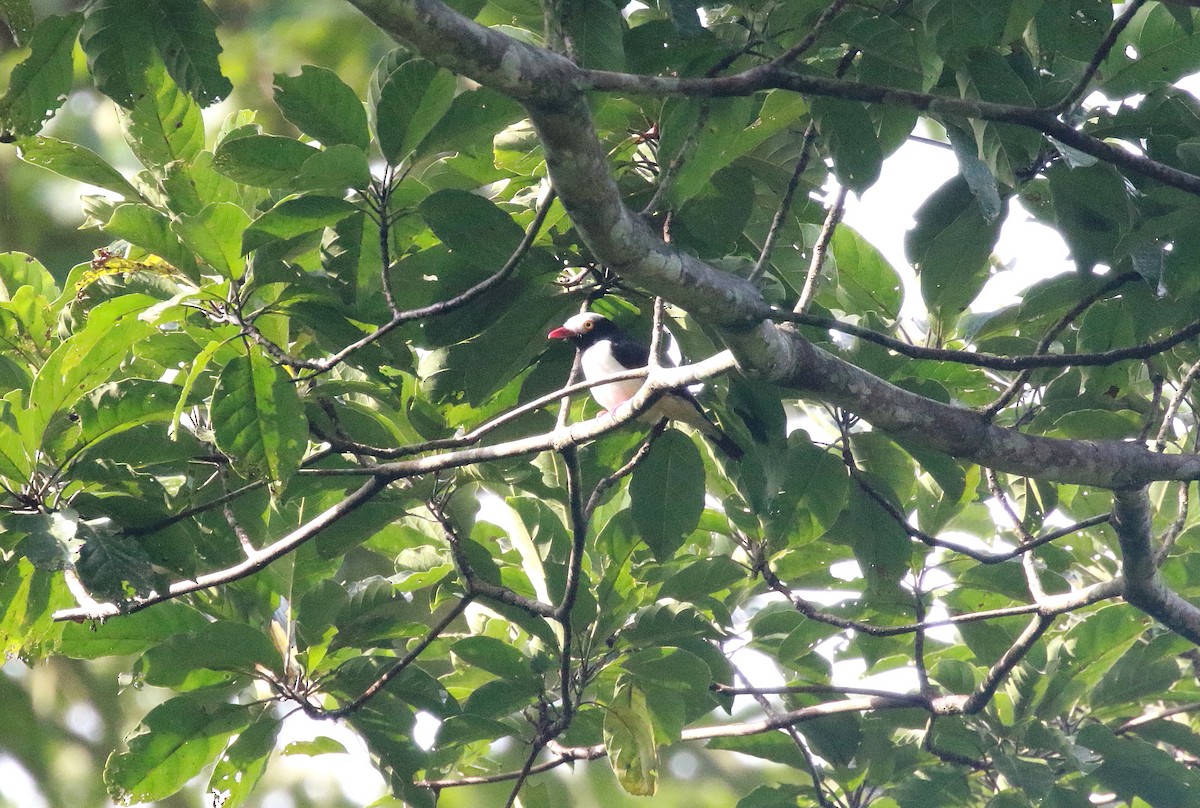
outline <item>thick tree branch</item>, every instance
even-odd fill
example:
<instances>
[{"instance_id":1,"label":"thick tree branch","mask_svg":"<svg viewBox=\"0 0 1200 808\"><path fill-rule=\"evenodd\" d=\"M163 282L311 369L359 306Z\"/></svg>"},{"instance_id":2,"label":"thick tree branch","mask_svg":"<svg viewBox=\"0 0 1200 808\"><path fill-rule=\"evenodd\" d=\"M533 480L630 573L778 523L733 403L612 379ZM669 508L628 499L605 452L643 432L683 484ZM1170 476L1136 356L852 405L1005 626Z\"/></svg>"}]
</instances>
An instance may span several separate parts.
<instances>
[{"instance_id":1,"label":"thick tree branch","mask_svg":"<svg viewBox=\"0 0 1200 808\"><path fill-rule=\"evenodd\" d=\"M1170 629L1194 643L1200 644L1200 609L1169 589L1160 577L1152 544L1151 517L1150 502L1146 487L1115 489L1112 524L1119 540L1122 552L1122 568L1126 584L1124 596L1129 603L1157 620Z\"/></svg>"},{"instance_id":2,"label":"thick tree branch","mask_svg":"<svg viewBox=\"0 0 1200 808\"><path fill-rule=\"evenodd\" d=\"M1045 111L979 101L945 98L806 75L797 77L771 68L754 68L736 76L705 79L661 78L583 71L555 54L521 43L460 17L435 0L350 0L384 30L416 47L423 55L523 101L544 145L548 169L563 203L590 249L615 272L678 304L697 317L724 328L724 335L742 367L762 373L771 381L849 409L877 427L944 452L1008 472L1071 483L1118 487L1160 479L1200 478L1200 458L1154 455L1133 444L1046 439L992 426L977 415L903 391L811 345L793 329L777 326L765 319L773 314L753 284L718 270L662 241L645 220L629 211L621 201L604 148L597 137L582 90L593 89L674 94L737 95L776 85L801 92L879 103L895 103L935 112L1030 126L1117 166L1140 171L1199 193L1200 179L1077 132ZM399 477L443 467L444 458L427 458L393 470ZM510 444L518 453L546 448L543 441L533 440L526 445ZM478 459L492 459L487 449L478 451Z\"/></svg>"},{"instance_id":3,"label":"thick tree branch","mask_svg":"<svg viewBox=\"0 0 1200 808\"><path fill-rule=\"evenodd\" d=\"M993 426L986 416L958 407L942 404L897 387L817 347L789 328L763 324L758 330L758 340L748 334L730 342L735 347L759 354L772 363L768 375L771 381L792 388L848 410L904 441L909 441L1001 471L1039 479L1112 488L1165 479L1184 480L1200 478L1200 459L1192 455L1167 455L1152 453L1142 444L1112 441L1066 440L1027 435L1015 429Z\"/></svg>"}]
</instances>

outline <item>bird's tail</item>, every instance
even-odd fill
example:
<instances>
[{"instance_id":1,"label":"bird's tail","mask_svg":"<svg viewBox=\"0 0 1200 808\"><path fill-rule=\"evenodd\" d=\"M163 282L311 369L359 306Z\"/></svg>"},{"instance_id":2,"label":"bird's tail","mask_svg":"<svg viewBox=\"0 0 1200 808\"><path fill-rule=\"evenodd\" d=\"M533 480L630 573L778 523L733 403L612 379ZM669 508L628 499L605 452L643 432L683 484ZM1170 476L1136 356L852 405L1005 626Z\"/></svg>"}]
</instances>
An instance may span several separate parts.
<instances>
[{"instance_id":1,"label":"bird's tail","mask_svg":"<svg viewBox=\"0 0 1200 808\"><path fill-rule=\"evenodd\" d=\"M689 424L697 429L711 441L715 447L732 461L740 460L745 454L740 445L727 435L703 409L693 396L685 391L681 393L670 393L663 395L650 411L650 415L656 419L663 417Z\"/></svg>"},{"instance_id":2,"label":"bird's tail","mask_svg":"<svg viewBox=\"0 0 1200 808\"><path fill-rule=\"evenodd\" d=\"M744 451L741 446L718 427L710 424L711 431L706 431L706 435L710 438L714 446L732 461L738 461L743 457Z\"/></svg>"}]
</instances>

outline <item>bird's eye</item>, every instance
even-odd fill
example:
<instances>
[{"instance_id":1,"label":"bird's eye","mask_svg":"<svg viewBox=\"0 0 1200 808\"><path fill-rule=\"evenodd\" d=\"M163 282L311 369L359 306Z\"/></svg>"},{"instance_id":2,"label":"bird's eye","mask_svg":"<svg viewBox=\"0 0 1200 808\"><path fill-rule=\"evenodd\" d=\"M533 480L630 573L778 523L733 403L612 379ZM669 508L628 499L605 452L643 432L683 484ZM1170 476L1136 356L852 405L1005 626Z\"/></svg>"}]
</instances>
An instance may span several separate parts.
<instances>
[{"instance_id":1,"label":"bird's eye","mask_svg":"<svg viewBox=\"0 0 1200 808\"><path fill-rule=\"evenodd\" d=\"M586 321L583 325L584 330L591 330L593 327L594 323L591 321Z\"/></svg>"}]
</instances>

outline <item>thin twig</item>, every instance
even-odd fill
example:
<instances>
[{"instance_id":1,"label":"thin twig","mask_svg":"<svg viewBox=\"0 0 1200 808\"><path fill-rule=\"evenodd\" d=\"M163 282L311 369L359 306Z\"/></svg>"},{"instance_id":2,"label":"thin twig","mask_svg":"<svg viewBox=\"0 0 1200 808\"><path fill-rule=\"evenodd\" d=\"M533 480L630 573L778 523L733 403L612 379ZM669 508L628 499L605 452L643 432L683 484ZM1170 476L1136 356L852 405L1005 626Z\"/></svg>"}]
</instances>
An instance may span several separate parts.
<instances>
[{"instance_id":1,"label":"thin twig","mask_svg":"<svg viewBox=\"0 0 1200 808\"><path fill-rule=\"evenodd\" d=\"M556 619L556 608L549 604L523 596L504 586L481 579L471 566L459 536L440 504L430 500L425 504L430 513L442 528L467 593L474 597L482 597L515 607L532 615L549 620Z\"/></svg>"},{"instance_id":2,"label":"thin twig","mask_svg":"<svg viewBox=\"0 0 1200 808\"><path fill-rule=\"evenodd\" d=\"M1192 702L1147 713L1128 720L1113 729L1114 734L1125 734L1141 726L1171 717L1200 710L1200 702Z\"/></svg>"},{"instance_id":3,"label":"thin twig","mask_svg":"<svg viewBox=\"0 0 1200 808\"><path fill-rule=\"evenodd\" d=\"M1200 361L1196 361L1189 369L1181 381L1164 414L1154 447L1155 451L1160 453L1165 451L1168 435L1172 428L1174 420L1182 403L1185 399L1193 383L1200 374Z\"/></svg>"},{"instance_id":4,"label":"thin twig","mask_svg":"<svg viewBox=\"0 0 1200 808\"><path fill-rule=\"evenodd\" d=\"M802 314L808 309L815 292L816 281L822 271L833 235L844 214L848 188L839 186L823 224L817 241L814 246L809 267L802 290L793 310L796 314Z\"/></svg>"},{"instance_id":5,"label":"thin twig","mask_svg":"<svg viewBox=\"0 0 1200 808\"><path fill-rule=\"evenodd\" d=\"M806 314L797 315L777 310L772 313L772 318L846 333L885 347L909 358L943 361L996 370L1015 371L1030 369L1108 366L1122 361L1146 359L1158 355L1200 335L1200 319L1162 339L1134 346L1090 353L1001 356L989 353L925 347L913 345L874 331L827 317Z\"/></svg>"},{"instance_id":6,"label":"thin twig","mask_svg":"<svg viewBox=\"0 0 1200 808\"><path fill-rule=\"evenodd\" d=\"M500 270L456 296L420 308L397 312L385 323L361 338L330 355L320 359L309 359L292 356L260 332L253 324L239 317L229 320L239 327L278 363L310 372L300 380L309 379L327 372L360 349L377 341L403 324L417 320L444 315L460 308L501 283L512 274L525 256L539 233L555 197L553 189L548 187L539 203L535 216L520 243Z\"/></svg>"},{"instance_id":7,"label":"thin twig","mask_svg":"<svg viewBox=\"0 0 1200 808\"><path fill-rule=\"evenodd\" d=\"M1035 348L1034 355L1044 355L1061 332L1095 303L1103 297L1127 283L1140 277L1136 272L1129 272L1113 277L1091 293L1083 297L1080 301L1061 317L1057 323L1041 338ZM987 406L982 412L989 418L993 417L1009 403L1021 390L1032 374L1032 369L1027 368L1016 377L993 403Z\"/></svg>"},{"instance_id":8,"label":"thin twig","mask_svg":"<svg viewBox=\"0 0 1200 808\"><path fill-rule=\"evenodd\" d=\"M1105 38L1097 48L1079 80L1063 99L1051 108L1059 114L1067 112L1081 100L1092 80L1116 43L1118 38L1147 0L1132 0L1114 21Z\"/></svg>"},{"instance_id":9,"label":"thin twig","mask_svg":"<svg viewBox=\"0 0 1200 808\"><path fill-rule=\"evenodd\" d=\"M777 67L787 66L809 50L826 27L843 8L849 0L834 0L829 6L824 9L809 31L799 42L773 61L773 65Z\"/></svg>"},{"instance_id":10,"label":"thin twig","mask_svg":"<svg viewBox=\"0 0 1200 808\"><path fill-rule=\"evenodd\" d=\"M375 696L392 680L416 660L424 650L441 636L449 626L463 614L474 597L469 593L461 599L441 618L435 623L416 645L394 663L356 698L340 707L330 710L324 709L307 701L301 702L301 707L308 716L319 719L339 719L357 711Z\"/></svg>"},{"instance_id":11,"label":"thin twig","mask_svg":"<svg viewBox=\"0 0 1200 808\"><path fill-rule=\"evenodd\" d=\"M970 695L962 707L963 713L972 714L979 712L991 699L995 692L1012 670L1031 649L1036 642L1053 622L1053 616L1039 614L1028 624L1026 628L1005 653L992 666L975 692Z\"/></svg>"},{"instance_id":12,"label":"thin twig","mask_svg":"<svg viewBox=\"0 0 1200 808\"><path fill-rule=\"evenodd\" d=\"M134 613L154 605L215 586L230 583L257 573L274 561L293 551L332 524L356 510L386 488L390 481L384 477L372 476L346 497L278 540L257 551L250 558L224 569L172 584L163 591L135 597L119 603L82 604L78 607L58 610L53 615L53 621L102 620L120 615Z\"/></svg>"},{"instance_id":13,"label":"thin twig","mask_svg":"<svg viewBox=\"0 0 1200 808\"><path fill-rule=\"evenodd\" d=\"M660 419L643 440L630 459L620 468L601 479L595 486L584 509L585 521L589 521L604 494L621 479L633 472L648 454L651 446L657 438L661 436L667 427L668 423L667 419Z\"/></svg>"},{"instance_id":14,"label":"thin twig","mask_svg":"<svg viewBox=\"0 0 1200 808\"><path fill-rule=\"evenodd\" d=\"M784 728L784 732L788 735L804 759L810 775L815 793L821 808L834 808L825 795L825 786L822 776L812 753L797 727L793 725ZM736 677L747 686L742 690L753 697L766 716L773 717L776 712L764 693L751 688L749 680L743 672L735 666L734 671Z\"/></svg>"},{"instance_id":15,"label":"thin twig","mask_svg":"<svg viewBox=\"0 0 1200 808\"><path fill-rule=\"evenodd\" d=\"M813 150L813 145L817 136L817 130L814 122L810 120L806 127L801 140L801 152L783 195L774 215L765 240L755 265L746 278L753 283L762 277L773 253L776 242L785 224L801 179L809 164Z\"/></svg>"}]
</instances>

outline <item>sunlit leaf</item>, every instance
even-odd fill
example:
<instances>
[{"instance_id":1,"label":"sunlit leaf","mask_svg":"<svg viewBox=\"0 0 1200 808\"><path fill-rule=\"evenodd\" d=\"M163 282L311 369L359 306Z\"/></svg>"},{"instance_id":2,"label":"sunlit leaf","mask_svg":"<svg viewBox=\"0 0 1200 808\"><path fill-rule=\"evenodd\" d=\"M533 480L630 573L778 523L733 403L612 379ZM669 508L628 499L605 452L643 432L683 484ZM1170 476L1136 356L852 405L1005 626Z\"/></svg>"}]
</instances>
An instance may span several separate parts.
<instances>
[{"instance_id":1,"label":"sunlit leaf","mask_svg":"<svg viewBox=\"0 0 1200 808\"><path fill-rule=\"evenodd\" d=\"M242 233L250 223L249 216L238 206L227 202L207 205L194 215L181 215L171 223L172 229L184 244L191 249L210 267L226 277L237 280L243 275L245 264L241 251Z\"/></svg>"},{"instance_id":2,"label":"sunlit leaf","mask_svg":"<svg viewBox=\"0 0 1200 808\"><path fill-rule=\"evenodd\" d=\"M206 703L186 696L180 696L169 700L150 711L143 719L137 732L128 740L128 750L110 757L104 769L104 781L113 799L123 803L158 800L172 795L218 756L231 736L242 731L250 724L248 709L239 705Z\"/></svg>"},{"instance_id":3,"label":"sunlit leaf","mask_svg":"<svg viewBox=\"0 0 1200 808\"><path fill-rule=\"evenodd\" d=\"M410 60L393 67L380 79L373 104L371 123L385 159L390 163L397 163L416 150L450 108L455 98L456 81L453 75L424 60ZM385 57L378 70L391 67L390 57Z\"/></svg>"},{"instance_id":4,"label":"sunlit leaf","mask_svg":"<svg viewBox=\"0 0 1200 808\"><path fill-rule=\"evenodd\" d=\"M6 91L0 99L0 142L10 142L16 138L36 134L44 123L57 109L70 91L73 83L72 56L75 40L83 22L82 14L73 14L66 16L51 16L40 22L34 30L30 44L31 54L13 70Z\"/></svg>"},{"instance_id":5,"label":"sunlit leaf","mask_svg":"<svg viewBox=\"0 0 1200 808\"><path fill-rule=\"evenodd\" d=\"M365 151L368 145L367 111L352 89L327 68L305 65L298 76L275 75L275 100L286 118L306 134L328 147L340 144L347 144Z\"/></svg>"},{"instance_id":6,"label":"sunlit leaf","mask_svg":"<svg viewBox=\"0 0 1200 808\"><path fill-rule=\"evenodd\" d=\"M22 139L18 144L21 158L27 162L47 169L67 178L110 190L130 201L140 199L140 194L118 171L94 152L79 144L44 136Z\"/></svg>"}]
</instances>

